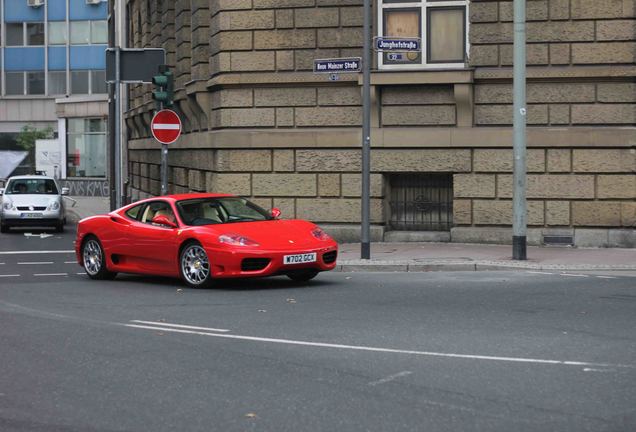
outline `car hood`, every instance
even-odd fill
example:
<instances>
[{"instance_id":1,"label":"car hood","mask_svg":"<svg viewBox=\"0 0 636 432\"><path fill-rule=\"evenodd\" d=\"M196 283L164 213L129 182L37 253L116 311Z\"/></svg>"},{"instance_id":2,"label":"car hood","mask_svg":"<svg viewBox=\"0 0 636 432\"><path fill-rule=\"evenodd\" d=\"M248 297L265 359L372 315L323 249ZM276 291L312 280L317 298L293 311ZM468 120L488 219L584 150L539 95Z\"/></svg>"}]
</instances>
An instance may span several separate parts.
<instances>
[{"instance_id":1,"label":"car hood","mask_svg":"<svg viewBox=\"0 0 636 432\"><path fill-rule=\"evenodd\" d=\"M311 232L318 227L312 223L302 220L268 220L270 221L230 223L221 225L212 225L204 227L208 231L212 231L214 235L232 234L244 236L258 243L261 247L273 249L282 249L310 247L312 248L319 247L323 244L329 247L333 242L319 240L314 237Z\"/></svg>"},{"instance_id":2,"label":"car hood","mask_svg":"<svg viewBox=\"0 0 636 432\"><path fill-rule=\"evenodd\" d=\"M51 202L55 200L59 200L59 195L50 195L30 194L22 195L14 194L9 195L5 195L5 199L10 199L14 206L44 206L42 207L48 206Z\"/></svg>"}]
</instances>

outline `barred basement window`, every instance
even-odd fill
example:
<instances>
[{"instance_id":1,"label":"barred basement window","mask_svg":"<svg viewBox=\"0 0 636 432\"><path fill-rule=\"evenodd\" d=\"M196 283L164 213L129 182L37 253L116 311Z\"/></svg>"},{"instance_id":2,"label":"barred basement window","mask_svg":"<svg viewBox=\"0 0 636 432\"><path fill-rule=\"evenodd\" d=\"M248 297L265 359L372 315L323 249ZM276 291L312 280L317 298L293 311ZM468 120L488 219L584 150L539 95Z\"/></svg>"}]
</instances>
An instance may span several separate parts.
<instances>
[{"instance_id":1,"label":"barred basement window","mask_svg":"<svg viewBox=\"0 0 636 432\"><path fill-rule=\"evenodd\" d=\"M411 231L450 231L453 223L452 201L453 197L452 174L395 174L389 176L390 190L390 211L389 226L392 230Z\"/></svg>"},{"instance_id":2,"label":"barred basement window","mask_svg":"<svg viewBox=\"0 0 636 432\"><path fill-rule=\"evenodd\" d=\"M468 0L380 0L380 10L378 14L378 36L405 38L421 38L422 53L409 52L411 53L387 52L378 54L378 64L381 69L403 69L458 68L464 67L466 62L468 49Z\"/></svg>"}]
</instances>

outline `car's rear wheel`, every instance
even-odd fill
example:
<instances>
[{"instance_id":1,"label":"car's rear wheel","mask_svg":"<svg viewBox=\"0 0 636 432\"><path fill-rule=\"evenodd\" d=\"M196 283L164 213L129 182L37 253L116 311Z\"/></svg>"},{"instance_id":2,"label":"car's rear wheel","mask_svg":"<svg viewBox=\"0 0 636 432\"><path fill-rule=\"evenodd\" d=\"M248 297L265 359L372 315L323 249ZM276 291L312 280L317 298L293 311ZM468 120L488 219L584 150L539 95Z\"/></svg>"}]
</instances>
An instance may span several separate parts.
<instances>
[{"instance_id":1,"label":"car's rear wheel","mask_svg":"<svg viewBox=\"0 0 636 432\"><path fill-rule=\"evenodd\" d=\"M180 256L180 270L183 281L189 286L195 288L206 288L212 285L212 278L210 261L206 252L202 245L197 242L190 242L183 247Z\"/></svg>"},{"instance_id":2,"label":"car's rear wheel","mask_svg":"<svg viewBox=\"0 0 636 432\"><path fill-rule=\"evenodd\" d=\"M81 251L82 261L85 271L91 279L102 280L113 279L117 273L109 271L106 266L106 255L101 244L97 238L93 236L90 236L83 242Z\"/></svg>"},{"instance_id":3,"label":"car's rear wheel","mask_svg":"<svg viewBox=\"0 0 636 432\"><path fill-rule=\"evenodd\" d=\"M310 269L308 270L302 270L289 273L287 275L290 279L296 282L306 282L314 278L318 275L319 271Z\"/></svg>"}]
</instances>

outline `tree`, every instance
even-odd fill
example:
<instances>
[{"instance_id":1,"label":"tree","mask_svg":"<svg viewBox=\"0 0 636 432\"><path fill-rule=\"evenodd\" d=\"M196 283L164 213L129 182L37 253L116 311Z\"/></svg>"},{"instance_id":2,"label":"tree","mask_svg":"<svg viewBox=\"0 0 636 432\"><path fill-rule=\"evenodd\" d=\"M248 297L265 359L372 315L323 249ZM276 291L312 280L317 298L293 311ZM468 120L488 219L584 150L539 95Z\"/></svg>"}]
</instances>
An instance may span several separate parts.
<instances>
[{"instance_id":1,"label":"tree","mask_svg":"<svg viewBox=\"0 0 636 432\"><path fill-rule=\"evenodd\" d=\"M36 140L41 139L49 139L53 138L54 134L53 128L49 126L45 129L41 130L29 125L25 125L22 129L16 140L18 147L30 152L34 149Z\"/></svg>"}]
</instances>

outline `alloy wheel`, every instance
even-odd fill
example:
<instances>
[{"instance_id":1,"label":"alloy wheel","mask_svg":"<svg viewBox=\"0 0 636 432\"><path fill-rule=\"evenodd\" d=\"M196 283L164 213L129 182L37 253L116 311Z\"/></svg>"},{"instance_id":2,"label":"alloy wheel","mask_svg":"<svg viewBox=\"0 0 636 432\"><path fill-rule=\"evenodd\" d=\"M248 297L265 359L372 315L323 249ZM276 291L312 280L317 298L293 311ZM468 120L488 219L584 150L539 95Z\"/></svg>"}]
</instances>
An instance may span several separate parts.
<instances>
[{"instance_id":1,"label":"alloy wheel","mask_svg":"<svg viewBox=\"0 0 636 432\"><path fill-rule=\"evenodd\" d=\"M84 246L83 257L84 268L88 274L93 276L98 274L102 267L102 258L103 256L101 246L95 239L89 239Z\"/></svg>"},{"instance_id":2,"label":"alloy wheel","mask_svg":"<svg viewBox=\"0 0 636 432\"><path fill-rule=\"evenodd\" d=\"M199 244L192 244L183 251L181 261L181 268L183 276L188 283L197 286L204 284L208 279L210 275L210 267L209 260L205 251Z\"/></svg>"}]
</instances>

